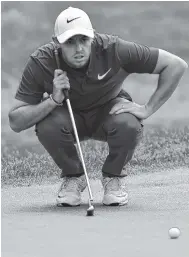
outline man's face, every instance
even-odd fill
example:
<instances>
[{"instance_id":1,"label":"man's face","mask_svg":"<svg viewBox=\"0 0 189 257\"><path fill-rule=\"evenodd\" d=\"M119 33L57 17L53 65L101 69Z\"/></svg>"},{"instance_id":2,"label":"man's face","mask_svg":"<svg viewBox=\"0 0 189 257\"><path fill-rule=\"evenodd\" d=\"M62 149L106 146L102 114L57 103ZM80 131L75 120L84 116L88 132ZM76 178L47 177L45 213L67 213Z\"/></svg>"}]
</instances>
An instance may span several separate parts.
<instances>
[{"instance_id":1,"label":"man's face","mask_svg":"<svg viewBox=\"0 0 189 257\"><path fill-rule=\"evenodd\" d=\"M74 68L81 68L85 66L88 62L90 57L91 51L91 49L92 39L86 36L82 35L77 35L68 39L65 43L61 44L62 53L64 61L71 67Z\"/></svg>"}]
</instances>

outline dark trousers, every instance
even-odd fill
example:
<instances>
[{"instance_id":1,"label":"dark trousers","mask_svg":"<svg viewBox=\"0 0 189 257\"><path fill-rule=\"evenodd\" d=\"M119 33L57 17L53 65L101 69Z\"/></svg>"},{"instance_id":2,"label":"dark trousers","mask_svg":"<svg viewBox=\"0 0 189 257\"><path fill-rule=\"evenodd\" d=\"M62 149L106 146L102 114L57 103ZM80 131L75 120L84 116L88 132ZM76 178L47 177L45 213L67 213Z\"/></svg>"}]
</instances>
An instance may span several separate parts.
<instances>
[{"instance_id":1,"label":"dark trousers","mask_svg":"<svg viewBox=\"0 0 189 257\"><path fill-rule=\"evenodd\" d=\"M102 107L88 112L81 112L74 110L73 111L77 129L80 141L91 138L97 140L107 142L109 147L109 152L102 169L103 175L108 176L125 176L123 169L125 166L131 159L135 149L142 135L142 124L135 116L129 113L123 113L116 115L109 115L109 112L114 105L119 102L123 102L123 99L119 97L110 101ZM65 105L61 107L56 107L52 112L36 125L36 134L41 143L51 156L55 162L62 171L61 177L66 176L77 176L84 173L82 167L80 160L78 156L75 144L75 138L68 110L65 102Z\"/></svg>"}]
</instances>

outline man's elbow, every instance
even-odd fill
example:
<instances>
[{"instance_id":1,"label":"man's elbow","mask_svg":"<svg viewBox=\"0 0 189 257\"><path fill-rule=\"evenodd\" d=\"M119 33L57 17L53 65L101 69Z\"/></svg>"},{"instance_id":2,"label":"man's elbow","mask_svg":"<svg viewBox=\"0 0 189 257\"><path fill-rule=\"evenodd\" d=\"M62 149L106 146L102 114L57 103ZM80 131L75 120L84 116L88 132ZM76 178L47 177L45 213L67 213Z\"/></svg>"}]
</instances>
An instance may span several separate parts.
<instances>
[{"instance_id":1,"label":"man's elbow","mask_svg":"<svg viewBox=\"0 0 189 257\"><path fill-rule=\"evenodd\" d=\"M10 127L14 132L19 133L23 130L18 124L18 122L16 122L16 120L12 112L9 112L8 116L9 118L9 123Z\"/></svg>"},{"instance_id":2,"label":"man's elbow","mask_svg":"<svg viewBox=\"0 0 189 257\"><path fill-rule=\"evenodd\" d=\"M19 127L15 125L17 124L11 122L9 124L11 129L15 132L18 133L19 133L23 130Z\"/></svg>"},{"instance_id":3,"label":"man's elbow","mask_svg":"<svg viewBox=\"0 0 189 257\"><path fill-rule=\"evenodd\" d=\"M188 65L183 59L179 58L176 60L177 67L179 67L180 71L184 73L185 71L188 67Z\"/></svg>"}]
</instances>

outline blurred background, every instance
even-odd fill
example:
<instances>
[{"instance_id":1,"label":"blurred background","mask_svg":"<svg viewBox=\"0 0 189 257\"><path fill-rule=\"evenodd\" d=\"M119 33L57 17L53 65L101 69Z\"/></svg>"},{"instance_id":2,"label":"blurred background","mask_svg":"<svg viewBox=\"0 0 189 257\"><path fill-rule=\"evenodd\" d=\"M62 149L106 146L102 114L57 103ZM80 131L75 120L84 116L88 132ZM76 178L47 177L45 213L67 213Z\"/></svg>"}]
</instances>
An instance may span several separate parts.
<instances>
[{"instance_id":1,"label":"blurred background","mask_svg":"<svg viewBox=\"0 0 189 257\"><path fill-rule=\"evenodd\" d=\"M1 1L1 8L1 87L2 99L1 103L2 141L2 146L13 144L38 144L36 137L32 128L19 134L14 133L9 127L8 120L8 114L24 68L30 54L38 47L50 41L53 34L54 23L59 13L64 9L70 6L80 8L87 12L97 32L117 35L126 40L135 42L163 49L177 55L182 58L189 64L189 17L188 13L189 7L189 2L116 2L73 2L55 1L45 2L41 1L5 2ZM174 94L164 106L145 122L148 124L173 124L183 122L189 123L189 87L188 83L189 75L188 69ZM127 78L124 84L124 88L130 93L135 101L142 104L146 102L157 86L158 75L139 75L133 74Z\"/></svg>"}]
</instances>

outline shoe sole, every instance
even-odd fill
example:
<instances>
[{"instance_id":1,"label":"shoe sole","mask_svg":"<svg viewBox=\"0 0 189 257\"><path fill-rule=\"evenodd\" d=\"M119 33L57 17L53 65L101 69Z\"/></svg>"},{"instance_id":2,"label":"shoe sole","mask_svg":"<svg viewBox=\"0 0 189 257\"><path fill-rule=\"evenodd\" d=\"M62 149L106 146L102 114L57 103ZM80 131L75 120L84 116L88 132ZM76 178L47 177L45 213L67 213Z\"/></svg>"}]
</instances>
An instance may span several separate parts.
<instances>
[{"instance_id":1,"label":"shoe sole","mask_svg":"<svg viewBox=\"0 0 189 257\"><path fill-rule=\"evenodd\" d=\"M69 203L65 201L65 203L63 199L61 201L61 197L58 197L56 200L58 208L59 207L75 207L80 206L80 201L79 201L74 204Z\"/></svg>"},{"instance_id":2,"label":"shoe sole","mask_svg":"<svg viewBox=\"0 0 189 257\"><path fill-rule=\"evenodd\" d=\"M57 207L76 207L80 206L80 204L76 205L72 205L65 203L57 203Z\"/></svg>"},{"instance_id":3,"label":"shoe sole","mask_svg":"<svg viewBox=\"0 0 189 257\"><path fill-rule=\"evenodd\" d=\"M124 200L126 201L120 203L116 202L115 203L107 204L103 203L103 205L108 206L122 206L128 204L128 199Z\"/></svg>"}]
</instances>

